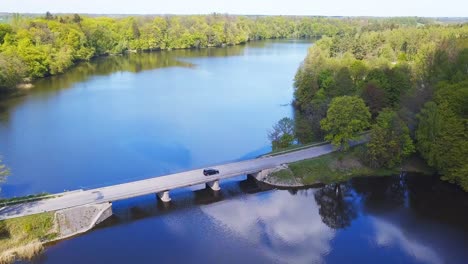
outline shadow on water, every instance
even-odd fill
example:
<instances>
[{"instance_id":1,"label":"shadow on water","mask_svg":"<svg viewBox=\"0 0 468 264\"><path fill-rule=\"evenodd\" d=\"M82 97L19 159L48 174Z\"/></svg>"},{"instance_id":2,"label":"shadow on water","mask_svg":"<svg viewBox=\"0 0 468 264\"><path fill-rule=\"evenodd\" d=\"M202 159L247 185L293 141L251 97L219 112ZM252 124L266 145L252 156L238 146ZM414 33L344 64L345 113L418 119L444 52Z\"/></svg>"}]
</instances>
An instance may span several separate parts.
<instances>
[{"instance_id":1,"label":"shadow on water","mask_svg":"<svg viewBox=\"0 0 468 264\"><path fill-rule=\"evenodd\" d=\"M456 228L462 230L468 234L468 194L456 185L440 180L438 176L431 176L415 174L404 175L389 177L378 177L356 178L351 180L350 183L353 189L361 198L360 203L366 213L377 215L387 214L404 210L409 211L414 218L432 222Z\"/></svg>"},{"instance_id":2,"label":"shadow on water","mask_svg":"<svg viewBox=\"0 0 468 264\"><path fill-rule=\"evenodd\" d=\"M357 198L353 193L350 184L331 184L317 190L314 195L315 200L319 208L319 213L323 223L330 227L330 228L337 229L345 228L350 226L352 221L356 218L358 213L355 201Z\"/></svg>"},{"instance_id":3,"label":"shadow on water","mask_svg":"<svg viewBox=\"0 0 468 264\"><path fill-rule=\"evenodd\" d=\"M352 222L362 214L383 215L405 208L425 219L430 219L442 224L450 225L468 231L468 200L468 195L456 186L439 180L437 176L413 175L399 175L388 177L358 177L344 183L326 185L322 187L300 188L291 188L286 190L293 196L310 196L314 198L322 223L333 229L342 229L352 226ZM245 195L251 195L275 189L268 185L249 177L243 180L230 180L223 184L221 191L214 191L209 188L204 188L193 191L188 191L184 189L174 191L173 200L168 203L161 202L155 195L149 195L113 203L113 216L96 227L95 230L107 228L150 217L160 216L197 207L201 205L207 205L238 198Z\"/></svg>"},{"instance_id":4,"label":"shadow on water","mask_svg":"<svg viewBox=\"0 0 468 264\"><path fill-rule=\"evenodd\" d=\"M214 191L209 188L204 188L191 191L185 189L181 189L171 192L171 201L167 203L160 201L156 195L149 195L116 202L113 203L113 215L90 231L109 228L151 217L156 217L197 207L201 205L208 205L227 200L234 199L247 194L252 195L258 193L272 190L274 188L261 183L250 177L240 176L232 180L228 180L222 184L220 191ZM54 242L49 245L54 245L60 242ZM243 177L247 179L242 180L236 180Z\"/></svg>"}]
</instances>

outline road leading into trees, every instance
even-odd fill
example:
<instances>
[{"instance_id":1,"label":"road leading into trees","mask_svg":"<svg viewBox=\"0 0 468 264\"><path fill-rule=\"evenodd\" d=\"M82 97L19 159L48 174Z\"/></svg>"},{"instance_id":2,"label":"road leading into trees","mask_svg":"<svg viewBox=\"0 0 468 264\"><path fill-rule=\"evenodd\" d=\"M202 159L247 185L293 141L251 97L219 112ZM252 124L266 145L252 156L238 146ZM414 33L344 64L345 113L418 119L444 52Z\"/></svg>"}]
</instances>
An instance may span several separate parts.
<instances>
[{"instance_id":1,"label":"road leading into trees","mask_svg":"<svg viewBox=\"0 0 468 264\"><path fill-rule=\"evenodd\" d=\"M158 193L184 187L200 184L208 183L224 179L258 172L262 170L276 167L280 165L295 162L320 156L335 151L334 147L330 144L320 146L312 147L278 155L274 156L270 156L214 166L220 173L216 175L208 176L203 176L203 168L153 178L88 190L79 190L62 194L58 197L54 198L8 206L0 209L0 220L59 210L84 205L111 202L154 193Z\"/></svg>"}]
</instances>

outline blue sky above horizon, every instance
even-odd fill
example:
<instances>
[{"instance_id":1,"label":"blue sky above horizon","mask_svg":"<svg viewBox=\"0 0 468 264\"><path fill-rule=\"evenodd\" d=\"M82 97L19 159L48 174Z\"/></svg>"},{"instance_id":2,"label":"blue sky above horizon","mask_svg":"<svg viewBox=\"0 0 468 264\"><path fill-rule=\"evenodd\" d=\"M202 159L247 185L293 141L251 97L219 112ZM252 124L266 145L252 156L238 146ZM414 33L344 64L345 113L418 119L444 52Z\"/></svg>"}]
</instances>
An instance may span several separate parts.
<instances>
[{"instance_id":1,"label":"blue sky above horizon","mask_svg":"<svg viewBox=\"0 0 468 264\"><path fill-rule=\"evenodd\" d=\"M137 0L130 1L126 0L1 0L0 12L37 13L44 13L48 11L55 13L78 13L101 14L208 14L213 12L234 14L257 15L310 15L333 16L414 16L437 17L468 17L468 0L447 0L443 1L427 0L387 0L383 1L369 0L323 0L319 1L313 0L233 0L229 1L197 0L179 0L165 1L157 0L153 1Z\"/></svg>"}]
</instances>

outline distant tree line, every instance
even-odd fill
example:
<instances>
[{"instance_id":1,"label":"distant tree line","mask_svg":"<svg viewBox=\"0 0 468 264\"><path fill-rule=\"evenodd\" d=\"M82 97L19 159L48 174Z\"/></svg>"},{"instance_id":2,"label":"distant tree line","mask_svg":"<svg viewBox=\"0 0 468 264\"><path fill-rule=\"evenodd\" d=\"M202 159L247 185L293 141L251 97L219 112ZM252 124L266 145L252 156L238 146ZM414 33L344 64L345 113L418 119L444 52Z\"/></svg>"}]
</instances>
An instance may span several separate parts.
<instances>
[{"instance_id":1,"label":"distant tree line","mask_svg":"<svg viewBox=\"0 0 468 264\"><path fill-rule=\"evenodd\" d=\"M343 36L353 32L370 31L415 26L422 23L432 23L432 21L419 18L404 18L382 19L356 18L341 18L266 16L234 16L223 14L181 16L142 16L117 18L103 17L89 17L76 14L58 16L47 12L43 17L25 17L15 13L8 19L8 23L0 24L0 92L13 88L25 78L37 78L62 73L77 62L88 60L97 56L112 54L120 54L130 51L134 52L160 50L213 47L239 44L254 40L282 38L306 38L326 36Z\"/></svg>"},{"instance_id":2,"label":"distant tree line","mask_svg":"<svg viewBox=\"0 0 468 264\"><path fill-rule=\"evenodd\" d=\"M426 161L443 175L443 179L458 183L468 192L468 25L420 25L413 27L385 28L372 31L350 32L320 39L310 50L295 76L294 104L297 112L295 120L295 135L300 143L327 139L338 145L342 146L358 132L370 128L371 132L364 161L375 167L394 167L400 164L405 157L417 150Z\"/></svg>"}]
</instances>

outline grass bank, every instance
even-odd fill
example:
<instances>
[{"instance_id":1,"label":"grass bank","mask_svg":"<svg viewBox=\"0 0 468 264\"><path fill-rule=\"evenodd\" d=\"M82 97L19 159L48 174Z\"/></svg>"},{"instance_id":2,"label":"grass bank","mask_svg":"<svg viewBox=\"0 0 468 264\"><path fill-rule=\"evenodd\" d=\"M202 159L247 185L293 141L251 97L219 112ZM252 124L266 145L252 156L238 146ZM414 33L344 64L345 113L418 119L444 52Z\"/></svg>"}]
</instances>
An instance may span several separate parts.
<instances>
[{"instance_id":1,"label":"grass bank","mask_svg":"<svg viewBox=\"0 0 468 264\"><path fill-rule=\"evenodd\" d=\"M309 185L321 183L326 184L345 181L357 176L386 176L399 173L399 169L374 169L367 166L361 162L359 157L362 150L364 150L363 146L352 147L348 152L335 152L315 158L289 164L287 169L284 169L273 173L267 177L267 181L275 185L275 183L285 185L292 183L297 183L305 185Z\"/></svg>"},{"instance_id":2,"label":"grass bank","mask_svg":"<svg viewBox=\"0 0 468 264\"><path fill-rule=\"evenodd\" d=\"M55 195L51 195L48 193L39 193L39 194L24 196L20 197L16 197L5 199L0 199L0 206L6 206L11 205L28 202L36 201L44 199L48 199L51 198L56 197Z\"/></svg>"},{"instance_id":3,"label":"grass bank","mask_svg":"<svg viewBox=\"0 0 468 264\"><path fill-rule=\"evenodd\" d=\"M324 141L322 142L316 142L305 144L295 144L290 146L286 148L282 148L274 150L266 154L262 155L263 156L274 156L283 154L309 148L328 144L331 142L327 141Z\"/></svg>"},{"instance_id":4,"label":"grass bank","mask_svg":"<svg viewBox=\"0 0 468 264\"><path fill-rule=\"evenodd\" d=\"M57 235L54 223L54 212L45 213L0 221L0 263L9 263L19 258L26 259L30 259L43 249L42 242L48 241L54 239Z\"/></svg>"}]
</instances>

